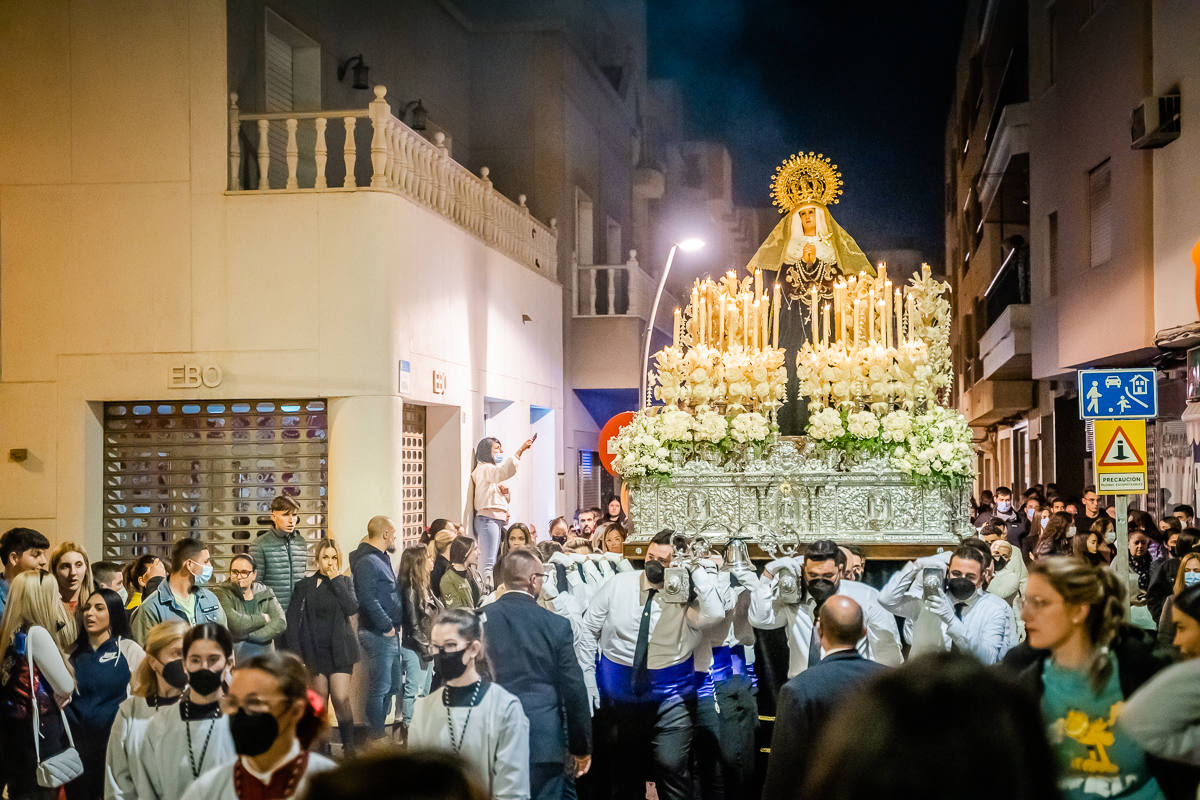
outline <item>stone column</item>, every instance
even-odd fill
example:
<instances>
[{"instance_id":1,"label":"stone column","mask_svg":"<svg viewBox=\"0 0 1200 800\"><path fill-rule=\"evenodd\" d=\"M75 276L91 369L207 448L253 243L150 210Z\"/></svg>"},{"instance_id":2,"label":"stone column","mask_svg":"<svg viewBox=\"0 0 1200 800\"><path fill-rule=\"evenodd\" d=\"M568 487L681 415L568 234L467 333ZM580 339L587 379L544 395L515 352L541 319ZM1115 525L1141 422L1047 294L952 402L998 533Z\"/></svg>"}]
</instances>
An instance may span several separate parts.
<instances>
[{"instance_id":1,"label":"stone column","mask_svg":"<svg viewBox=\"0 0 1200 800\"><path fill-rule=\"evenodd\" d=\"M365 536L368 519L376 515L390 516L399 526L402 514L402 468L403 401L399 396L375 396L329 398L328 527L330 535L338 541L347 557Z\"/></svg>"}]
</instances>

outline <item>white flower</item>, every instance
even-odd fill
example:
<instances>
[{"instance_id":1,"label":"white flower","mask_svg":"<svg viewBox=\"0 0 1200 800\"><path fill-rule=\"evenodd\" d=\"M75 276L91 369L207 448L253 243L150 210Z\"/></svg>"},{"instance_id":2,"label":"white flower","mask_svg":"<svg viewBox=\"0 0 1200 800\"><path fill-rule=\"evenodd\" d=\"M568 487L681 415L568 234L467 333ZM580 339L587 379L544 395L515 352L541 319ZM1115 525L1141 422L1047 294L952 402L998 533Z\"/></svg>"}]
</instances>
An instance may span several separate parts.
<instances>
[{"instance_id":1,"label":"white flower","mask_svg":"<svg viewBox=\"0 0 1200 800\"><path fill-rule=\"evenodd\" d=\"M695 429L697 435L700 440L717 443L724 439L728 430L728 422L723 415L710 411L705 411L696 418Z\"/></svg>"},{"instance_id":2,"label":"white flower","mask_svg":"<svg viewBox=\"0 0 1200 800\"><path fill-rule=\"evenodd\" d=\"M837 410L826 407L811 415L809 421L808 435L814 439L824 441L836 439L844 435L841 416Z\"/></svg>"},{"instance_id":3,"label":"white flower","mask_svg":"<svg viewBox=\"0 0 1200 800\"><path fill-rule=\"evenodd\" d=\"M693 427L693 417L686 412L678 409L670 408L659 414L659 426L663 440L682 441L690 441Z\"/></svg>"},{"instance_id":4,"label":"white flower","mask_svg":"<svg viewBox=\"0 0 1200 800\"><path fill-rule=\"evenodd\" d=\"M745 412L734 417L730 425L730 434L735 441L742 443L765 440L769 434L770 430L769 423L765 416L757 412Z\"/></svg>"},{"instance_id":5,"label":"white flower","mask_svg":"<svg viewBox=\"0 0 1200 800\"><path fill-rule=\"evenodd\" d=\"M850 434L860 439L872 439L879 433L879 422L875 415L867 410L849 414L847 421L847 428Z\"/></svg>"}]
</instances>

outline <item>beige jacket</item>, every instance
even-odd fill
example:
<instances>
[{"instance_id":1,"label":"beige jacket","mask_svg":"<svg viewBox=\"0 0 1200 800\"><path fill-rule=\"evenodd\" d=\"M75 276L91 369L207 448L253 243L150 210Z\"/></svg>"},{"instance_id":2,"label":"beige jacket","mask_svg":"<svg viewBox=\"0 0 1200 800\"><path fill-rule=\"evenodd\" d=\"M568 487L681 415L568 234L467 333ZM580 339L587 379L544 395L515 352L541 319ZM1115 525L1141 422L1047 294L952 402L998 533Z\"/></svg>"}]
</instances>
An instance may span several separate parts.
<instances>
[{"instance_id":1,"label":"beige jacket","mask_svg":"<svg viewBox=\"0 0 1200 800\"><path fill-rule=\"evenodd\" d=\"M473 485L474 509L477 514L504 520L508 509L508 501L500 489L501 482L511 478L516 474L520 458L514 454L498 465L479 462L471 473Z\"/></svg>"}]
</instances>

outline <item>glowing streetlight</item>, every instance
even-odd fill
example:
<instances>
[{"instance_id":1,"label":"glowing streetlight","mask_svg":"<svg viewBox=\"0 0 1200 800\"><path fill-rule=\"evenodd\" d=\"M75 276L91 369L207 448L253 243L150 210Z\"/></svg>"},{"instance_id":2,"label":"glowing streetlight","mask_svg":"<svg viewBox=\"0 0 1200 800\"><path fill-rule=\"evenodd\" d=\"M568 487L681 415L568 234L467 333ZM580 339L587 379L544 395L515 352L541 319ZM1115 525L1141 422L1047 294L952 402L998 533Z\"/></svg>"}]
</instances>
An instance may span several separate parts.
<instances>
[{"instance_id":1,"label":"glowing streetlight","mask_svg":"<svg viewBox=\"0 0 1200 800\"><path fill-rule=\"evenodd\" d=\"M655 321L663 290L677 251L682 250L689 253L698 251L703 248L705 244L703 240L693 237L689 237L673 244L669 251L657 288L653 304L650 313L644 341L643 367L641 371L641 378L639 400L639 408L644 409L648 404L647 389L650 351Z\"/></svg>"}]
</instances>

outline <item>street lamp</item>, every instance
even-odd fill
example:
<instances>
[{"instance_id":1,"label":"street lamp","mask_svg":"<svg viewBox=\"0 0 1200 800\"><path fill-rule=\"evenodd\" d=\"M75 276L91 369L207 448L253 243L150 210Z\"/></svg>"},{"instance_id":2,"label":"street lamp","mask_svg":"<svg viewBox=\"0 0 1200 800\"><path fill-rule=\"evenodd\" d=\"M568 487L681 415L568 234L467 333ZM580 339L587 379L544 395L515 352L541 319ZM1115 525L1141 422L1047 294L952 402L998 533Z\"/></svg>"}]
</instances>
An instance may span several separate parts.
<instances>
[{"instance_id":1,"label":"street lamp","mask_svg":"<svg viewBox=\"0 0 1200 800\"><path fill-rule=\"evenodd\" d=\"M656 315L667 278L677 251L696 252L704 247L705 241L693 237L674 243L670 249L657 288L653 304L650 313L644 341L643 367L641 371L641 378L639 400L639 409L643 409L648 405L647 388L650 351Z\"/></svg>"}]
</instances>

